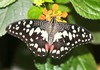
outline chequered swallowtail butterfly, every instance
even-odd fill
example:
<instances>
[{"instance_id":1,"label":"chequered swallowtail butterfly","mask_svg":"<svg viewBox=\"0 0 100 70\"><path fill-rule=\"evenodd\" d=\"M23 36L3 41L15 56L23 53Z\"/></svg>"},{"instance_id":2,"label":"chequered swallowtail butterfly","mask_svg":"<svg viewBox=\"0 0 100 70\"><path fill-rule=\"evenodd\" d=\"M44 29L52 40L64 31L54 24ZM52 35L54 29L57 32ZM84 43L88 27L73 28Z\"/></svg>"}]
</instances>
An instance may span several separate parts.
<instances>
[{"instance_id":1,"label":"chequered swallowtail butterfly","mask_svg":"<svg viewBox=\"0 0 100 70\"><path fill-rule=\"evenodd\" d=\"M9 25L6 29L8 33L20 39L27 44L28 48L37 56L43 57L44 55L45 57L49 50L49 52L51 57L54 58L60 58L64 56L73 48L78 46L79 45L85 44L91 42L93 38L90 32L86 29L80 26L73 24L68 24L61 22L56 22L55 18L53 17L50 22L48 21L39 20L27 19L20 20Z\"/></svg>"}]
</instances>

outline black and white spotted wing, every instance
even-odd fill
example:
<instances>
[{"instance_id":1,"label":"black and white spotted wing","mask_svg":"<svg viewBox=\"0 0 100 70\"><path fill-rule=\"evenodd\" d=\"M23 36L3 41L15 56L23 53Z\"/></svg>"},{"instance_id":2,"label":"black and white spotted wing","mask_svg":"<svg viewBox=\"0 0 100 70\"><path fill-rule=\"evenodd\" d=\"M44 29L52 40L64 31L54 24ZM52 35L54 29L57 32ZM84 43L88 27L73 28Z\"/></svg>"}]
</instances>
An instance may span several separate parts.
<instances>
[{"instance_id":1,"label":"black and white spotted wing","mask_svg":"<svg viewBox=\"0 0 100 70\"><path fill-rule=\"evenodd\" d=\"M50 54L51 54L51 57L56 58L60 58L66 55L69 51L78 46L84 44L86 44L92 41L93 39L92 35L91 34L88 30L83 27L73 24L66 24L58 23L60 29L58 29L58 31L54 36L54 43L53 41L54 48Z\"/></svg>"},{"instance_id":2,"label":"black and white spotted wing","mask_svg":"<svg viewBox=\"0 0 100 70\"><path fill-rule=\"evenodd\" d=\"M20 39L25 42L32 52L37 56L42 56L40 57L46 56L46 55L48 51L50 52L50 56L53 58L60 58L64 56L73 48L79 45L85 44L91 42L93 38L90 32L86 29L80 26L72 24L68 24L64 23L56 22L55 18L51 18L51 20L49 23L48 21L36 20L27 19L21 20L17 22L15 22L9 25L6 29L8 33L14 36L19 38Z\"/></svg>"},{"instance_id":3,"label":"black and white spotted wing","mask_svg":"<svg viewBox=\"0 0 100 70\"><path fill-rule=\"evenodd\" d=\"M41 57L46 55L47 51L45 49L45 45L47 42L47 38L48 34L47 33L44 29L46 28L40 26L44 26L49 23L46 21L33 20L23 19L25 20L20 20L17 22L15 22L9 25L6 29L8 33L20 39L25 42L30 50L32 50L33 53L37 56L41 56Z\"/></svg>"}]
</instances>

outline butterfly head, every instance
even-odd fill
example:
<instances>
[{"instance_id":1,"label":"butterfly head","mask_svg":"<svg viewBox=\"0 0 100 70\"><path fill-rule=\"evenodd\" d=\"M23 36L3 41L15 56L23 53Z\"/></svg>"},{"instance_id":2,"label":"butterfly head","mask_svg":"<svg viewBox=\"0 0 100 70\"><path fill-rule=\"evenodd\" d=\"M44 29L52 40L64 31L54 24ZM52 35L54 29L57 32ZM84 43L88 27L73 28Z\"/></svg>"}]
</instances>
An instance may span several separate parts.
<instances>
[{"instance_id":1,"label":"butterfly head","mask_svg":"<svg viewBox=\"0 0 100 70\"><path fill-rule=\"evenodd\" d=\"M51 16L50 23L52 24L57 23L56 19L57 18L53 16L52 18Z\"/></svg>"}]
</instances>

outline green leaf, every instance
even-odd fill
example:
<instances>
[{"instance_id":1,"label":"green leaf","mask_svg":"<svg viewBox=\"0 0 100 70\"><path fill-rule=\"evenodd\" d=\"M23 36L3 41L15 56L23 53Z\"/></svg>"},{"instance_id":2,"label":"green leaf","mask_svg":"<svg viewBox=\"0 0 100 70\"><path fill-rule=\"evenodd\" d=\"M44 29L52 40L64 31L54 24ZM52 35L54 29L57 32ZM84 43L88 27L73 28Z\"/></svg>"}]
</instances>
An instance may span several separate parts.
<instances>
[{"instance_id":1,"label":"green leaf","mask_svg":"<svg viewBox=\"0 0 100 70\"><path fill-rule=\"evenodd\" d=\"M41 15L43 8L41 7L33 6L29 9L28 14L28 18L34 19L32 18L36 19Z\"/></svg>"},{"instance_id":2,"label":"green leaf","mask_svg":"<svg viewBox=\"0 0 100 70\"><path fill-rule=\"evenodd\" d=\"M56 3L63 3L64 4L69 2L69 0L55 0Z\"/></svg>"},{"instance_id":3,"label":"green leaf","mask_svg":"<svg viewBox=\"0 0 100 70\"><path fill-rule=\"evenodd\" d=\"M93 39L93 44L100 44L100 32L92 32L93 37L94 41Z\"/></svg>"},{"instance_id":4,"label":"green leaf","mask_svg":"<svg viewBox=\"0 0 100 70\"><path fill-rule=\"evenodd\" d=\"M72 10L70 8L63 5L59 5L59 10L63 12L70 12Z\"/></svg>"},{"instance_id":5,"label":"green leaf","mask_svg":"<svg viewBox=\"0 0 100 70\"><path fill-rule=\"evenodd\" d=\"M86 46L81 46L83 47L75 48L75 49L73 53L74 57L72 60L72 62L69 69L67 70L97 70L97 66L95 61L91 53L89 53L89 51L85 48ZM88 47L89 46L87 46L87 47Z\"/></svg>"},{"instance_id":6,"label":"green leaf","mask_svg":"<svg viewBox=\"0 0 100 70\"><path fill-rule=\"evenodd\" d=\"M11 4L17 0L0 0L0 8L5 7L10 4Z\"/></svg>"},{"instance_id":7,"label":"green leaf","mask_svg":"<svg viewBox=\"0 0 100 70\"><path fill-rule=\"evenodd\" d=\"M35 66L39 69L37 70L97 70L97 67L95 62L94 59L90 53L85 47L86 46L83 46L73 49L73 51L71 52L65 57L59 60L55 59L52 59L48 58L47 61L44 61L44 59L41 59L37 62L35 62ZM36 59L38 59L37 57Z\"/></svg>"},{"instance_id":8,"label":"green leaf","mask_svg":"<svg viewBox=\"0 0 100 70\"><path fill-rule=\"evenodd\" d=\"M100 1L96 0L70 0L70 1L74 7L77 13L81 15L83 17L90 19L100 19Z\"/></svg>"},{"instance_id":9,"label":"green leaf","mask_svg":"<svg viewBox=\"0 0 100 70\"><path fill-rule=\"evenodd\" d=\"M53 3L53 0L45 0L45 2L48 2Z\"/></svg>"},{"instance_id":10,"label":"green leaf","mask_svg":"<svg viewBox=\"0 0 100 70\"><path fill-rule=\"evenodd\" d=\"M52 70L53 69L53 65L51 64L50 63L50 59L49 57L46 63L41 63L42 60L43 61L45 61L45 59L41 59L37 60L40 61L35 63L36 68L39 70Z\"/></svg>"},{"instance_id":11,"label":"green leaf","mask_svg":"<svg viewBox=\"0 0 100 70\"><path fill-rule=\"evenodd\" d=\"M26 18L26 15L28 10L32 4L30 3L33 3L29 0L18 0L17 2L10 6L5 8L6 9L0 9L0 36L4 35L6 33L5 29L9 23L10 24L12 22L13 22L17 20Z\"/></svg>"}]
</instances>

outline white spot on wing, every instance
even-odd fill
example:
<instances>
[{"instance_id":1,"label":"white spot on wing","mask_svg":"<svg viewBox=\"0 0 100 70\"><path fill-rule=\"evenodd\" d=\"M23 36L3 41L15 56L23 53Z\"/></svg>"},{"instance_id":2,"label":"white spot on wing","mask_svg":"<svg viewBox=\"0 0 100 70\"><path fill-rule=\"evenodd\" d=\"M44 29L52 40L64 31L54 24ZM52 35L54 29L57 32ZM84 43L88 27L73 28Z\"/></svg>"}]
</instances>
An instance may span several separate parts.
<instances>
[{"instance_id":1,"label":"white spot on wing","mask_svg":"<svg viewBox=\"0 0 100 70\"><path fill-rule=\"evenodd\" d=\"M91 38L91 34L89 34L90 39Z\"/></svg>"},{"instance_id":2,"label":"white spot on wing","mask_svg":"<svg viewBox=\"0 0 100 70\"><path fill-rule=\"evenodd\" d=\"M81 41L84 42L84 40Z\"/></svg>"},{"instance_id":3,"label":"white spot on wing","mask_svg":"<svg viewBox=\"0 0 100 70\"><path fill-rule=\"evenodd\" d=\"M23 28L23 32L24 31L27 29Z\"/></svg>"},{"instance_id":4,"label":"white spot on wing","mask_svg":"<svg viewBox=\"0 0 100 70\"><path fill-rule=\"evenodd\" d=\"M9 25L8 29L10 29L12 25Z\"/></svg>"},{"instance_id":5,"label":"white spot on wing","mask_svg":"<svg viewBox=\"0 0 100 70\"><path fill-rule=\"evenodd\" d=\"M75 34L73 34L73 38L75 38Z\"/></svg>"},{"instance_id":6,"label":"white spot on wing","mask_svg":"<svg viewBox=\"0 0 100 70\"><path fill-rule=\"evenodd\" d=\"M68 36L68 35L67 31L63 31L63 35L64 37L67 36Z\"/></svg>"},{"instance_id":7,"label":"white spot on wing","mask_svg":"<svg viewBox=\"0 0 100 70\"><path fill-rule=\"evenodd\" d=\"M33 42L33 39L31 38L30 37L30 41Z\"/></svg>"},{"instance_id":8,"label":"white spot on wing","mask_svg":"<svg viewBox=\"0 0 100 70\"><path fill-rule=\"evenodd\" d=\"M28 49L33 50L31 48Z\"/></svg>"},{"instance_id":9,"label":"white spot on wing","mask_svg":"<svg viewBox=\"0 0 100 70\"><path fill-rule=\"evenodd\" d=\"M74 29L74 25L72 25L72 29Z\"/></svg>"},{"instance_id":10,"label":"white spot on wing","mask_svg":"<svg viewBox=\"0 0 100 70\"><path fill-rule=\"evenodd\" d=\"M76 44L79 42L75 41L75 45Z\"/></svg>"},{"instance_id":11,"label":"white spot on wing","mask_svg":"<svg viewBox=\"0 0 100 70\"><path fill-rule=\"evenodd\" d=\"M42 51L45 52L45 49L43 48L42 47Z\"/></svg>"},{"instance_id":12,"label":"white spot on wing","mask_svg":"<svg viewBox=\"0 0 100 70\"><path fill-rule=\"evenodd\" d=\"M40 52L41 52L41 48L38 48L37 51Z\"/></svg>"},{"instance_id":13,"label":"white spot on wing","mask_svg":"<svg viewBox=\"0 0 100 70\"><path fill-rule=\"evenodd\" d=\"M32 44L29 44L30 46L34 46L33 42Z\"/></svg>"},{"instance_id":14,"label":"white spot on wing","mask_svg":"<svg viewBox=\"0 0 100 70\"><path fill-rule=\"evenodd\" d=\"M18 35L17 31L15 34Z\"/></svg>"},{"instance_id":15,"label":"white spot on wing","mask_svg":"<svg viewBox=\"0 0 100 70\"><path fill-rule=\"evenodd\" d=\"M90 41L90 39L87 40Z\"/></svg>"},{"instance_id":16,"label":"white spot on wing","mask_svg":"<svg viewBox=\"0 0 100 70\"><path fill-rule=\"evenodd\" d=\"M82 27L82 32L84 32L84 29Z\"/></svg>"},{"instance_id":17,"label":"white spot on wing","mask_svg":"<svg viewBox=\"0 0 100 70\"><path fill-rule=\"evenodd\" d=\"M15 29L15 27L12 28Z\"/></svg>"},{"instance_id":18,"label":"white spot on wing","mask_svg":"<svg viewBox=\"0 0 100 70\"><path fill-rule=\"evenodd\" d=\"M42 30L38 27L37 27L34 32L37 32L38 35L41 31Z\"/></svg>"},{"instance_id":19,"label":"white spot on wing","mask_svg":"<svg viewBox=\"0 0 100 70\"><path fill-rule=\"evenodd\" d=\"M25 40L28 41L27 37Z\"/></svg>"},{"instance_id":20,"label":"white spot on wing","mask_svg":"<svg viewBox=\"0 0 100 70\"><path fill-rule=\"evenodd\" d=\"M35 51L32 52L35 54Z\"/></svg>"},{"instance_id":21,"label":"white spot on wing","mask_svg":"<svg viewBox=\"0 0 100 70\"><path fill-rule=\"evenodd\" d=\"M69 31L69 40L72 40L72 35Z\"/></svg>"},{"instance_id":22,"label":"white spot on wing","mask_svg":"<svg viewBox=\"0 0 100 70\"><path fill-rule=\"evenodd\" d=\"M41 33L42 38L43 36L43 41L45 39L48 43L48 33L46 31L42 30Z\"/></svg>"},{"instance_id":23,"label":"white spot on wing","mask_svg":"<svg viewBox=\"0 0 100 70\"><path fill-rule=\"evenodd\" d=\"M84 40L87 41L87 39Z\"/></svg>"},{"instance_id":24,"label":"white spot on wing","mask_svg":"<svg viewBox=\"0 0 100 70\"><path fill-rule=\"evenodd\" d=\"M78 39L78 43L79 42L82 40Z\"/></svg>"},{"instance_id":25,"label":"white spot on wing","mask_svg":"<svg viewBox=\"0 0 100 70\"><path fill-rule=\"evenodd\" d=\"M66 48L65 46L65 50L68 50L67 46Z\"/></svg>"},{"instance_id":26,"label":"white spot on wing","mask_svg":"<svg viewBox=\"0 0 100 70\"><path fill-rule=\"evenodd\" d=\"M80 27L77 28L78 32L80 31Z\"/></svg>"},{"instance_id":27,"label":"white spot on wing","mask_svg":"<svg viewBox=\"0 0 100 70\"><path fill-rule=\"evenodd\" d=\"M76 33L76 30L73 30L73 33Z\"/></svg>"},{"instance_id":28,"label":"white spot on wing","mask_svg":"<svg viewBox=\"0 0 100 70\"><path fill-rule=\"evenodd\" d=\"M19 25L16 24L15 26L17 27Z\"/></svg>"},{"instance_id":29,"label":"white spot on wing","mask_svg":"<svg viewBox=\"0 0 100 70\"><path fill-rule=\"evenodd\" d=\"M57 56L56 58L58 58Z\"/></svg>"},{"instance_id":30,"label":"white spot on wing","mask_svg":"<svg viewBox=\"0 0 100 70\"><path fill-rule=\"evenodd\" d=\"M24 19L23 24L25 27L26 22Z\"/></svg>"},{"instance_id":31,"label":"white spot on wing","mask_svg":"<svg viewBox=\"0 0 100 70\"><path fill-rule=\"evenodd\" d=\"M54 35L54 39L53 42L57 41L59 41L57 40L62 38L62 33L60 31L58 34L58 32Z\"/></svg>"},{"instance_id":32,"label":"white spot on wing","mask_svg":"<svg viewBox=\"0 0 100 70\"><path fill-rule=\"evenodd\" d=\"M20 27L16 27L16 30L20 29L18 28Z\"/></svg>"},{"instance_id":33,"label":"white spot on wing","mask_svg":"<svg viewBox=\"0 0 100 70\"><path fill-rule=\"evenodd\" d=\"M29 24L32 24L33 22L34 21L30 21Z\"/></svg>"},{"instance_id":34,"label":"white spot on wing","mask_svg":"<svg viewBox=\"0 0 100 70\"><path fill-rule=\"evenodd\" d=\"M20 32L19 35L22 35L22 32Z\"/></svg>"},{"instance_id":35,"label":"white spot on wing","mask_svg":"<svg viewBox=\"0 0 100 70\"><path fill-rule=\"evenodd\" d=\"M52 52L53 54L56 53L56 50L53 50Z\"/></svg>"},{"instance_id":36,"label":"white spot on wing","mask_svg":"<svg viewBox=\"0 0 100 70\"><path fill-rule=\"evenodd\" d=\"M29 33L29 37L30 36L33 34L34 30L34 28L32 28Z\"/></svg>"},{"instance_id":37,"label":"white spot on wing","mask_svg":"<svg viewBox=\"0 0 100 70\"><path fill-rule=\"evenodd\" d=\"M60 54L60 50L57 50L56 54Z\"/></svg>"},{"instance_id":38,"label":"white spot on wing","mask_svg":"<svg viewBox=\"0 0 100 70\"><path fill-rule=\"evenodd\" d=\"M74 44L71 45L74 46Z\"/></svg>"},{"instance_id":39,"label":"white spot on wing","mask_svg":"<svg viewBox=\"0 0 100 70\"><path fill-rule=\"evenodd\" d=\"M36 48L38 48L38 44L36 42L34 46Z\"/></svg>"},{"instance_id":40,"label":"white spot on wing","mask_svg":"<svg viewBox=\"0 0 100 70\"><path fill-rule=\"evenodd\" d=\"M64 55L61 55L62 58Z\"/></svg>"},{"instance_id":41,"label":"white spot on wing","mask_svg":"<svg viewBox=\"0 0 100 70\"><path fill-rule=\"evenodd\" d=\"M38 39L38 37L34 38L37 39Z\"/></svg>"},{"instance_id":42,"label":"white spot on wing","mask_svg":"<svg viewBox=\"0 0 100 70\"><path fill-rule=\"evenodd\" d=\"M14 34L14 31L11 32Z\"/></svg>"},{"instance_id":43,"label":"white spot on wing","mask_svg":"<svg viewBox=\"0 0 100 70\"><path fill-rule=\"evenodd\" d=\"M83 39L85 36L83 33L82 35Z\"/></svg>"},{"instance_id":44,"label":"white spot on wing","mask_svg":"<svg viewBox=\"0 0 100 70\"><path fill-rule=\"evenodd\" d=\"M85 36L88 37L88 35Z\"/></svg>"},{"instance_id":45,"label":"white spot on wing","mask_svg":"<svg viewBox=\"0 0 100 70\"><path fill-rule=\"evenodd\" d=\"M29 32L29 29L26 29L26 33Z\"/></svg>"},{"instance_id":46,"label":"white spot on wing","mask_svg":"<svg viewBox=\"0 0 100 70\"><path fill-rule=\"evenodd\" d=\"M65 45L69 46L70 44L70 42L69 42Z\"/></svg>"},{"instance_id":47,"label":"white spot on wing","mask_svg":"<svg viewBox=\"0 0 100 70\"><path fill-rule=\"evenodd\" d=\"M28 24L25 26L28 28L32 27Z\"/></svg>"},{"instance_id":48,"label":"white spot on wing","mask_svg":"<svg viewBox=\"0 0 100 70\"><path fill-rule=\"evenodd\" d=\"M54 56L50 56L53 58L54 58Z\"/></svg>"},{"instance_id":49,"label":"white spot on wing","mask_svg":"<svg viewBox=\"0 0 100 70\"><path fill-rule=\"evenodd\" d=\"M76 34L76 37L78 37L78 34Z\"/></svg>"},{"instance_id":50,"label":"white spot on wing","mask_svg":"<svg viewBox=\"0 0 100 70\"><path fill-rule=\"evenodd\" d=\"M64 48L63 45L60 49L60 51L64 51Z\"/></svg>"},{"instance_id":51,"label":"white spot on wing","mask_svg":"<svg viewBox=\"0 0 100 70\"><path fill-rule=\"evenodd\" d=\"M8 31L11 32L11 30Z\"/></svg>"},{"instance_id":52,"label":"white spot on wing","mask_svg":"<svg viewBox=\"0 0 100 70\"><path fill-rule=\"evenodd\" d=\"M25 35L22 35L23 38L25 38Z\"/></svg>"},{"instance_id":53,"label":"white spot on wing","mask_svg":"<svg viewBox=\"0 0 100 70\"><path fill-rule=\"evenodd\" d=\"M19 21L18 23L20 26L21 22L21 21Z\"/></svg>"}]
</instances>

